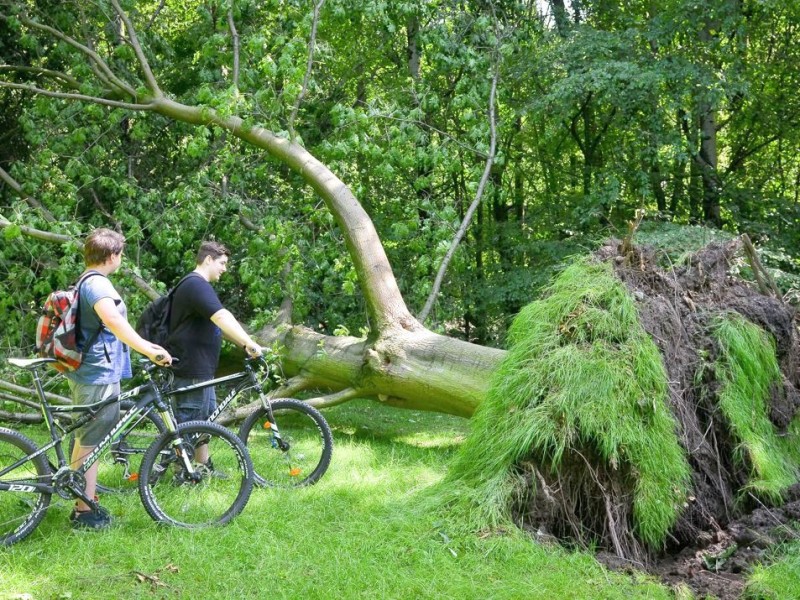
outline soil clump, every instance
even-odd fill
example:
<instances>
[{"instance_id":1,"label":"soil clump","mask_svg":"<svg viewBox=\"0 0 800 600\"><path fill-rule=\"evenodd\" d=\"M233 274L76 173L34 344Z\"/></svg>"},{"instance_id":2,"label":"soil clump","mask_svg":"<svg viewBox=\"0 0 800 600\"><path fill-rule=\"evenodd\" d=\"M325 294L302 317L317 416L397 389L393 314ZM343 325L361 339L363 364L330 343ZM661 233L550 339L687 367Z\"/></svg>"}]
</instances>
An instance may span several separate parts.
<instances>
[{"instance_id":1,"label":"soil clump","mask_svg":"<svg viewBox=\"0 0 800 600\"><path fill-rule=\"evenodd\" d=\"M700 597L707 594L726 600L740 597L750 567L768 558L770 548L780 542L800 537L796 524L800 521L800 483L789 489L781 506L772 506L746 490L751 471L743 461L734 459L738 442L717 405L718 382L713 365L721 353L711 327L720 315L735 312L772 335L783 381L771 388L767 414L778 436L797 435L790 425L800 409L800 344L797 311L773 294L768 295L735 273L746 266L741 240L708 245L681 264L661 266L665 256L650 248L632 247L613 239L596 253L598 260L609 261L636 301L642 325L659 348L668 375L670 407L679 427L677 432L692 469L691 494L660 555L632 540L630 474L620 474L596 464L589 467L590 473L565 475L581 482L571 493L572 506L565 508L562 497L557 511L548 495L557 486L533 468L526 476L538 480L540 493L513 508L516 520L537 537L550 536L575 542L576 518L589 534L576 542L581 545L591 536L605 548L597 558L614 569L644 569L671 585L686 584ZM579 488L582 500L575 500ZM564 524L564 514L572 522Z\"/></svg>"}]
</instances>

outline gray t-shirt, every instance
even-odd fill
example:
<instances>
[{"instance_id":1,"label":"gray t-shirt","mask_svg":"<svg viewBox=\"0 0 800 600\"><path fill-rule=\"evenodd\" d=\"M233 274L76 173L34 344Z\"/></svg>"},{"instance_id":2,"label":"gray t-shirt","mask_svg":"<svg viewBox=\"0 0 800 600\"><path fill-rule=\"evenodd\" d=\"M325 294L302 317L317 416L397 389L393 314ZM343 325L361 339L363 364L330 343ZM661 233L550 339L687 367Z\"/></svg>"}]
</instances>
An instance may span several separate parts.
<instances>
[{"instance_id":1,"label":"gray t-shirt","mask_svg":"<svg viewBox=\"0 0 800 600\"><path fill-rule=\"evenodd\" d=\"M91 346L83 349L83 360L81 366L75 371L66 375L75 382L89 384L112 384L131 376L130 354L128 348L107 329L103 328ZM101 321L94 309L94 305L101 299L108 297L114 301L121 315L127 319L126 305L107 277L100 275L94 275L84 280L81 286L80 307L80 343L88 342L101 325Z\"/></svg>"}]
</instances>

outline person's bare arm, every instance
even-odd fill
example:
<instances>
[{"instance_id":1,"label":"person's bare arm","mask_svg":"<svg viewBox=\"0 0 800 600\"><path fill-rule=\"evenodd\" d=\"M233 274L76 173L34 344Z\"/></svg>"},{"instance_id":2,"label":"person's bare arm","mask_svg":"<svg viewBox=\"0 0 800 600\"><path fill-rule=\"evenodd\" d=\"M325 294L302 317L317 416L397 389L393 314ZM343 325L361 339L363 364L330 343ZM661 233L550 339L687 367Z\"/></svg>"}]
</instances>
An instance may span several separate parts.
<instances>
[{"instance_id":1,"label":"person's bare arm","mask_svg":"<svg viewBox=\"0 0 800 600\"><path fill-rule=\"evenodd\" d=\"M226 339L239 346L245 349L248 355L255 357L262 354L261 347L252 339L228 310L223 308L212 315L211 320L222 332Z\"/></svg>"},{"instance_id":2,"label":"person's bare arm","mask_svg":"<svg viewBox=\"0 0 800 600\"><path fill-rule=\"evenodd\" d=\"M163 365L170 364L172 359L168 351L160 346L143 339L120 313L113 299L108 296L97 301L93 307L96 313L102 322L120 341L149 358L152 362Z\"/></svg>"}]
</instances>

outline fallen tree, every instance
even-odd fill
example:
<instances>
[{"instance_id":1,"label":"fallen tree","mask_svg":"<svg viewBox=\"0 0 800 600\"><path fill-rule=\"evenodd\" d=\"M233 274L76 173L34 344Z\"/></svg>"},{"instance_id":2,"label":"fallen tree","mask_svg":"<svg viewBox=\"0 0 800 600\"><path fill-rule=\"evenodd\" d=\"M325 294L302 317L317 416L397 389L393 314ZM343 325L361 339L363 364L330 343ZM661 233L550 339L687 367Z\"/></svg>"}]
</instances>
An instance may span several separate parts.
<instances>
[{"instance_id":1,"label":"fallen tree","mask_svg":"<svg viewBox=\"0 0 800 600\"><path fill-rule=\"evenodd\" d=\"M399 406L470 416L485 394L488 377L504 352L440 335L425 328L407 308L373 222L347 186L301 145L260 126L249 125L240 116L223 114L209 107L180 104L163 92L151 68L132 21L115 0L109 5L124 29L123 43L132 48L135 64L129 72L116 73L96 49L95 40L81 41L27 14L24 3L11 4L0 11L0 19L24 29L27 34L44 37L65 44L83 59L83 71L94 74L92 82L82 82L68 73L35 71L54 87L47 88L28 82L0 81L0 87L34 94L137 111L153 112L189 124L214 126L278 159L301 176L323 200L338 225L355 268L372 330L366 338L322 336L307 328L280 322L260 332L260 339L266 346L277 339L286 347L284 371L292 377L278 394L284 396L310 390L324 390L324 394L309 400L317 406L329 406L353 397L372 397ZM99 87L101 92L90 96L80 91ZM137 68L142 80L130 80ZM10 220L0 217L0 226L9 226ZM19 73L33 67L19 66Z\"/></svg>"},{"instance_id":2,"label":"fallen tree","mask_svg":"<svg viewBox=\"0 0 800 600\"><path fill-rule=\"evenodd\" d=\"M111 7L124 28L123 43L132 49L136 67L116 73L95 48L26 14L23 2L0 14L30 35L50 37L84 58L81 73L38 72L52 88L26 81L0 81L0 86L22 92L158 114L186 123L215 127L273 156L302 177L324 201L340 229L357 274L371 329L365 338L326 336L283 319L257 333L266 346L278 340L283 348L282 367L288 378L276 395L314 394L308 401L326 407L357 397L373 398L397 406L470 416L480 407L476 429L450 482L457 491L466 480L465 496L486 522L497 523L503 514L526 526L583 542L598 540L621 556L639 558L667 544L679 547L702 531L725 524L750 495L764 502L779 502L783 490L797 478L798 339L794 312L777 298L762 293L727 271L737 247L712 248L675 269L662 269L655 255L635 248L629 240L607 246L594 264L605 266L575 279L564 301L546 305L552 294L523 312L509 353L442 336L424 327L407 308L374 225L350 189L300 144L214 108L181 104L162 91L128 15L112 0ZM542 336L528 351L516 352L534 323ZM502 449L495 430L479 427L504 425L510 433ZM586 350L595 353L596 370L581 370ZM73 75L93 73L91 85L83 86ZM571 354L574 363L547 362ZM519 381L516 392L503 379ZM90 96L82 90L99 88L101 92ZM744 385L751 380L762 382L752 389ZM769 439L768 452L757 441ZM12 222L0 218L0 228Z\"/></svg>"}]
</instances>

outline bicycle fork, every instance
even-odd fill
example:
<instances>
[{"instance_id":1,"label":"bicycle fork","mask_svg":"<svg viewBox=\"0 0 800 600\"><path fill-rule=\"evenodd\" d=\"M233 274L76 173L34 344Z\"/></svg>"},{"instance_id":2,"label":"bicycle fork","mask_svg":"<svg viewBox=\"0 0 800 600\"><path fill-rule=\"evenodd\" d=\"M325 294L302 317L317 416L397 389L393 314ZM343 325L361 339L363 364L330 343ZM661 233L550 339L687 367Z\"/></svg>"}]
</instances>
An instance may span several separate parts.
<instances>
[{"instance_id":1,"label":"bicycle fork","mask_svg":"<svg viewBox=\"0 0 800 600\"><path fill-rule=\"evenodd\" d=\"M186 444L182 436L175 436L170 443L176 458L182 463L182 467L187 476L191 481L196 482L202 478L192 463L191 457ZM159 394L155 404L157 410L166 426L169 433L173 434L177 434L177 426L172 412L169 407L163 400Z\"/></svg>"}]
</instances>

